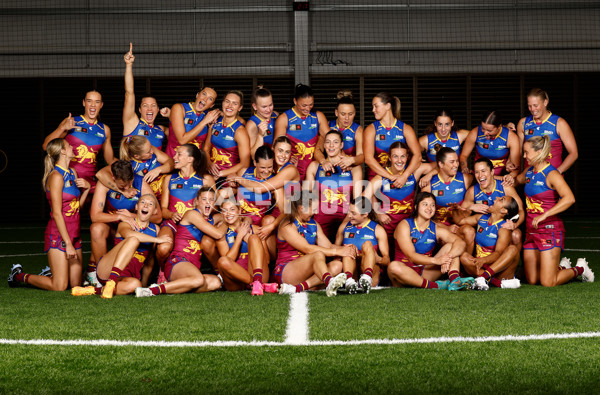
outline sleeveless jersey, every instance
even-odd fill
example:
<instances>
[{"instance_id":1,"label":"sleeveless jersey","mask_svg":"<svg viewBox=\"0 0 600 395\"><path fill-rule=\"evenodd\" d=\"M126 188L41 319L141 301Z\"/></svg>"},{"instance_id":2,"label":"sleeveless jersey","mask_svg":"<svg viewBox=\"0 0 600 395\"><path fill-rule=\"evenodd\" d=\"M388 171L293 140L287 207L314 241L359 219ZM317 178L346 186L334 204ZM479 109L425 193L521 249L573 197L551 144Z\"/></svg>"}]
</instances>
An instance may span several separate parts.
<instances>
[{"instance_id":1,"label":"sleeveless jersey","mask_svg":"<svg viewBox=\"0 0 600 395\"><path fill-rule=\"evenodd\" d=\"M137 191L136 195L131 198L127 198L120 192L109 189L106 195L106 213L115 213L119 210L123 209L127 210L131 212L135 212L135 207L138 201L141 196L141 190L134 185Z\"/></svg>"},{"instance_id":2,"label":"sleeveless jersey","mask_svg":"<svg viewBox=\"0 0 600 395\"><path fill-rule=\"evenodd\" d=\"M431 192L436 198L436 214L435 221L450 225L451 213L449 206L451 204L461 204L464 199L466 188L463 172L458 172L447 184L442 181L437 173L431 180Z\"/></svg>"},{"instance_id":3,"label":"sleeveless jersey","mask_svg":"<svg viewBox=\"0 0 600 395\"><path fill-rule=\"evenodd\" d=\"M193 209L193 202L199 190L203 185L203 179L195 173L187 179L183 177L181 173L172 174L168 187L170 192L168 209L172 212L177 212L183 216L189 210ZM171 219L165 221L165 225L171 226L173 230L177 230L174 223Z\"/></svg>"},{"instance_id":4,"label":"sleeveless jersey","mask_svg":"<svg viewBox=\"0 0 600 395\"><path fill-rule=\"evenodd\" d=\"M342 245L355 245L360 253L363 246L366 241L370 241L373 245L377 251L378 242L375 233L375 231L377 224L376 222L370 220L363 226L357 225L353 225L349 222L344 229L343 238L344 236Z\"/></svg>"},{"instance_id":5,"label":"sleeveless jersey","mask_svg":"<svg viewBox=\"0 0 600 395\"><path fill-rule=\"evenodd\" d=\"M310 112L308 116L304 118L297 114L293 108L285 112L288 119L287 136L292 142L292 156L297 157L298 161L297 167L299 171L301 180L304 180L307 167L313 159L314 151L317 143L319 131L319 124L316 112Z\"/></svg>"},{"instance_id":6,"label":"sleeveless jersey","mask_svg":"<svg viewBox=\"0 0 600 395\"><path fill-rule=\"evenodd\" d=\"M62 213L67 229L67 231L72 241L76 238L80 236L80 215L79 211L80 207L80 202L79 200L81 193L75 182L76 177L72 169L65 169L57 165L53 168L63 177L62 200ZM46 196L50 204L50 219L46 229L46 233L59 234L58 228L52 214L52 208L51 193L46 185Z\"/></svg>"},{"instance_id":7,"label":"sleeveless jersey","mask_svg":"<svg viewBox=\"0 0 600 395\"><path fill-rule=\"evenodd\" d=\"M434 221L429 221L428 227L421 231L416 224L415 218L409 217L406 220L410 228L410 237L415 249L415 252L422 255L432 256L434 250L437 244L436 225ZM401 249L397 240L396 241L396 250L395 259L398 260L405 261L401 258L405 257L405 256ZM414 265L417 266L424 266L422 265Z\"/></svg>"},{"instance_id":8,"label":"sleeveless jersey","mask_svg":"<svg viewBox=\"0 0 600 395\"><path fill-rule=\"evenodd\" d=\"M274 129L277 116L274 112L272 114L268 124L268 128L266 133L263 137L263 143L271 148L273 144ZM251 121L255 123L258 130L258 125L264 120L261 118L256 113L249 118L248 122Z\"/></svg>"},{"instance_id":9,"label":"sleeveless jersey","mask_svg":"<svg viewBox=\"0 0 600 395\"><path fill-rule=\"evenodd\" d=\"M206 114L206 110L198 114L193 107L193 103L181 103L184 110L184 119L185 133L190 131L203 120ZM171 122L169 126L168 144L165 152L172 158L175 154L175 149L180 145L177 140ZM196 138L190 142L195 145L201 150L203 144L206 139L208 131L208 125L196 136Z\"/></svg>"},{"instance_id":10,"label":"sleeveless jersey","mask_svg":"<svg viewBox=\"0 0 600 395\"><path fill-rule=\"evenodd\" d=\"M280 240L278 235L276 239L277 253L277 265L282 265L304 255L304 254L298 251L285 241ZM312 245L316 245L317 229L317 224L314 218L311 218L306 224L302 224L295 218L292 223L300 235L305 238L308 243Z\"/></svg>"},{"instance_id":11,"label":"sleeveless jersey","mask_svg":"<svg viewBox=\"0 0 600 395\"><path fill-rule=\"evenodd\" d=\"M301 190L301 186L299 182L295 181L287 181L284 185L284 199L287 199L297 193ZM276 218L281 214L279 208L276 204L276 201L273 199L273 209L270 215ZM294 166L289 162L287 162L274 173L277 174L281 171L288 166ZM273 193L273 198L276 196Z\"/></svg>"},{"instance_id":12,"label":"sleeveless jersey","mask_svg":"<svg viewBox=\"0 0 600 395\"><path fill-rule=\"evenodd\" d=\"M389 127L385 127L380 121L374 121L375 133L375 156L381 166L385 168L388 164L389 154L389 147L396 141L407 143L404 134L404 122L395 119L393 125ZM368 179L370 180L377 174L369 168L368 171Z\"/></svg>"},{"instance_id":13,"label":"sleeveless jersey","mask_svg":"<svg viewBox=\"0 0 600 395\"><path fill-rule=\"evenodd\" d=\"M237 263L245 269L248 270L248 262L249 258L248 253L248 246L245 240L241 242L238 258L236 260ZM237 232L232 228L228 227L225 237L230 249L231 249L234 243L237 236Z\"/></svg>"},{"instance_id":14,"label":"sleeveless jersey","mask_svg":"<svg viewBox=\"0 0 600 395\"><path fill-rule=\"evenodd\" d=\"M509 129L505 127L502 127L501 131L495 136L489 140L484 134L480 125L478 129L475 146L476 150L475 160L484 157L490 159L493 165L494 175L500 175L505 168L510 151L508 147Z\"/></svg>"},{"instance_id":15,"label":"sleeveless jersey","mask_svg":"<svg viewBox=\"0 0 600 395\"><path fill-rule=\"evenodd\" d=\"M201 264L200 260L202 253L200 244L204 233L195 226L196 225L190 224L186 225L178 224L177 231L172 252L171 255L177 257L181 260L187 261L199 268ZM214 220L211 214L207 221L212 225L214 225ZM200 213L198 209L193 209L199 213Z\"/></svg>"},{"instance_id":16,"label":"sleeveless jersey","mask_svg":"<svg viewBox=\"0 0 600 395\"><path fill-rule=\"evenodd\" d=\"M395 229L402 220L409 217L412 212L416 185L416 180L413 174L411 174L404 185L400 188L393 187L393 183L390 179L383 177L380 189L381 194L388 199L381 199L381 209L391 217L391 222L383 226L389 236L393 235ZM385 169L392 175L390 168Z\"/></svg>"},{"instance_id":17,"label":"sleeveless jersey","mask_svg":"<svg viewBox=\"0 0 600 395\"><path fill-rule=\"evenodd\" d=\"M240 204L242 214L251 216L253 225L260 225L261 220L272 205L272 197L270 192L259 193L253 192L241 185L238 187L237 198ZM263 182L273 177L273 174L269 175L266 179L261 179L257 177L255 167L250 167L243 173L242 177L246 179L259 182Z\"/></svg>"},{"instance_id":18,"label":"sleeveless jersey","mask_svg":"<svg viewBox=\"0 0 600 395\"><path fill-rule=\"evenodd\" d=\"M136 135L145 137L150 141L151 145L159 149L162 149L163 139L164 141L165 134L161 127L157 125L150 126L146 121L140 118L139 122L135 129L131 133L130 135Z\"/></svg>"},{"instance_id":19,"label":"sleeveless jersey","mask_svg":"<svg viewBox=\"0 0 600 395\"><path fill-rule=\"evenodd\" d=\"M435 145L439 144L443 147L447 147L453 149L460 156L461 146L458 135L456 131L452 130L450 134L446 140L442 140L442 138L435 132L427 135L427 158L430 163L435 163L437 151L435 149Z\"/></svg>"},{"instance_id":20,"label":"sleeveless jersey","mask_svg":"<svg viewBox=\"0 0 600 395\"><path fill-rule=\"evenodd\" d=\"M343 217L347 214L349 205L352 198L353 180L351 171L343 171L339 166L335 166L333 171L325 171L320 164L316 170L315 183L315 187L319 192L320 201L319 208L319 213L330 215L340 215Z\"/></svg>"},{"instance_id":21,"label":"sleeveless jersey","mask_svg":"<svg viewBox=\"0 0 600 395\"><path fill-rule=\"evenodd\" d=\"M219 170L225 170L239 164L240 160L238 146L235 137L236 130L243 125L237 118L232 125L224 126L222 116L213 126L211 140L212 147L211 154L211 161L219 166Z\"/></svg>"},{"instance_id":22,"label":"sleeveless jersey","mask_svg":"<svg viewBox=\"0 0 600 395\"><path fill-rule=\"evenodd\" d=\"M476 246L476 257L478 258L487 256L494 252L497 244L499 231L502 225L507 221L503 219L493 223L489 222L491 214L484 214L479 218L476 230L475 240Z\"/></svg>"},{"instance_id":23,"label":"sleeveless jersey","mask_svg":"<svg viewBox=\"0 0 600 395\"><path fill-rule=\"evenodd\" d=\"M537 124L531 115L526 117L524 125L524 137L526 141L535 136L549 136L551 144L551 149L549 158L547 159L551 165L557 168L562 164L562 154L563 148L562 141L557 131L557 124L560 117L551 113L541 124ZM528 162L526 160L526 166L529 166Z\"/></svg>"},{"instance_id":24,"label":"sleeveless jersey","mask_svg":"<svg viewBox=\"0 0 600 395\"><path fill-rule=\"evenodd\" d=\"M527 232L534 233L541 233L559 231L564 232L564 226L561 219L556 215L548 217L545 221L538 223L538 227L536 230L532 225L533 219L555 206L560 198L557 191L547 186L547 179L548 175L551 171L556 170L552 165L548 164L545 168L538 172L534 171L533 167L529 168L526 173L526 183L524 188L526 197L526 209L527 213L526 220L526 226Z\"/></svg>"},{"instance_id":25,"label":"sleeveless jersey","mask_svg":"<svg viewBox=\"0 0 600 395\"><path fill-rule=\"evenodd\" d=\"M494 180L495 184L493 191L489 194L482 190L478 182L476 182L474 186L474 203L479 204L484 204L490 206L494 204L496 198L506 196L501 180Z\"/></svg>"},{"instance_id":26,"label":"sleeveless jersey","mask_svg":"<svg viewBox=\"0 0 600 395\"><path fill-rule=\"evenodd\" d=\"M135 159L131 159L130 162L133 168L134 176L134 184L139 185L141 191L141 186L144 178L148 172L156 168L161 166L161 164L158 160L157 155L153 153L151 158L147 160L143 161L139 161ZM160 203L161 196L162 185L165 175L161 173L156 179L152 181L149 185Z\"/></svg>"},{"instance_id":27,"label":"sleeveless jersey","mask_svg":"<svg viewBox=\"0 0 600 395\"><path fill-rule=\"evenodd\" d=\"M329 126L331 130L336 130L341 132L343 136L343 150L346 155L352 156L356 156L356 137L355 139L356 132L360 125L356 123L352 123L349 128L343 129L337 124L337 120L333 120L329 122Z\"/></svg>"},{"instance_id":28,"label":"sleeveless jersey","mask_svg":"<svg viewBox=\"0 0 600 395\"><path fill-rule=\"evenodd\" d=\"M154 243L140 243L131 260L122 273L120 277L131 277L141 279L141 273L144 263L147 258ZM139 229L137 232L145 234L153 237L157 237L159 229L157 225L153 223L149 223L147 227ZM115 246L124 239L121 237L115 237ZM135 221L139 224L136 217Z\"/></svg>"},{"instance_id":29,"label":"sleeveless jersey","mask_svg":"<svg viewBox=\"0 0 600 395\"><path fill-rule=\"evenodd\" d=\"M96 157L106 139L105 125L97 121L91 123L83 116L78 116L74 118L75 123L75 127L68 132L64 139L73 147L75 155L70 164L70 167L75 169L79 177L85 178L89 180L95 175L97 162Z\"/></svg>"}]
</instances>

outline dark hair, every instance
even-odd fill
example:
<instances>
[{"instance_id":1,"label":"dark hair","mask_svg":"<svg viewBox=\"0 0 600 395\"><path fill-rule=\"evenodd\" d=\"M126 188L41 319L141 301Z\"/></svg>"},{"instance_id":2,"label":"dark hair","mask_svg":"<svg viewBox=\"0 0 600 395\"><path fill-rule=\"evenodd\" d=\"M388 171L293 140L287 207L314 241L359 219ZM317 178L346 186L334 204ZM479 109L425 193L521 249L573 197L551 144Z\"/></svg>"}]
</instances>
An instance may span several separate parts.
<instances>
[{"instance_id":1,"label":"dark hair","mask_svg":"<svg viewBox=\"0 0 600 395\"><path fill-rule=\"evenodd\" d=\"M318 194L315 193L306 189L302 189L297 197L289 200L290 204L290 213L282 220L282 225L286 225L292 222L297 215L300 211L300 207L310 206L314 200L319 200Z\"/></svg>"},{"instance_id":2,"label":"dark hair","mask_svg":"<svg viewBox=\"0 0 600 395\"><path fill-rule=\"evenodd\" d=\"M391 109L392 113L396 119L400 119L401 111L401 103L399 97L393 96L388 92L381 92L374 96L380 99L382 103L387 105L389 102L391 105Z\"/></svg>"},{"instance_id":3,"label":"dark hair","mask_svg":"<svg viewBox=\"0 0 600 395\"><path fill-rule=\"evenodd\" d=\"M437 129L435 124L437 120L438 117L442 117L444 116L450 118L451 121L454 121L454 115L452 110L443 108L437 110L433 119L434 119L433 125L431 125L427 126L424 133L429 134L434 133ZM451 128L452 132L453 131L457 130L457 128L454 124Z\"/></svg>"},{"instance_id":4,"label":"dark hair","mask_svg":"<svg viewBox=\"0 0 600 395\"><path fill-rule=\"evenodd\" d=\"M406 143L401 141L396 141L390 145L388 153L389 153L388 158L388 166L391 166L391 153L393 149L399 149L397 148L405 149L407 152L407 164L409 163L412 157L412 153Z\"/></svg>"},{"instance_id":5,"label":"dark hair","mask_svg":"<svg viewBox=\"0 0 600 395\"><path fill-rule=\"evenodd\" d=\"M549 102L549 96L547 92L539 88L533 88L528 92L527 97L537 97L541 99L543 101L548 100Z\"/></svg>"},{"instance_id":6,"label":"dark hair","mask_svg":"<svg viewBox=\"0 0 600 395\"><path fill-rule=\"evenodd\" d=\"M378 223L377 215L373 209L372 204L370 200L364 196L358 196L352 203L357 209L360 214L367 214L368 219Z\"/></svg>"},{"instance_id":7,"label":"dark hair","mask_svg":"<svg viewBox=\"0 0 600 395\"><path fill-rule=\"evenodd\" d=\"M513 198L509 196L506 196L511 198L511 201L503 207L507 209L507 213L504 215L504 219L509 220L515 216L519 213L519 207L517 201Z\"/></svg>"},{"instance_id":8,"label":"dark hair","mask_svg":"<svg viewBox=\"0 0 600 395\"><path fill-rule=\"evenodd\" d=\"M491 160L485 157L480 157L475 161L473 166L474 166L478 163L485 163L492 172L494 169L493 162L492 164Z\"/></svg>"},{"instance_id":9,"label":"dark hair","mask_svg":"<svg viewBox=\"0 0 600 395\"><path fill-rule=\"evenodd\" d=\"M195 145L190 143L188 143L181 146L187 150L188 155L193 157L193 164L192 166L194 170L200 177L204 177L208 172L207 170L208 166L207 161L206 154Z\"/></svg>"},{"instance_id":10,"label":"dark hair","mask_svg":"<svg viewBox=\"0 0 600 395\"><path fill-rule=\"evenodd\" d=\"M237 95L240 99L240 105L243 106L244 98L244 93L239 90L229 90L225 96L225 97L230 94L232 94Z\"/></svg>"},{"instance_id":11,"label":"dark hair","mask_svg":"<svg viewBox=\"0 0 600 395\"><path fill-rule=\"evenodd\" d=\"M426 199L429 198L433 199L435 203L436 201L435 197L432 193L428 192L423 192L423 191L418 193L415 197L414 201L413 212L411 213L411 217L415 219L418 215L418 208L421 202Z\"/></svg>"},{"instance_id":12,"label":"dark hair","mask_svg":"<svg viewBox=\"0 0 600 395\"><path fill-rule=\"evenodd\" d=\"M267 145L262 145L264 146L260 146L255 152L254 159L257 162L261 159L269 160L274 158L274 153L272 149Z\"/></svg>"},{"instance_id":13,"label":"dark hair","mask_svg":"<svg viewBox=\"0 0 600 395\"><path fill-rule=\"evenodd\" d=\"M273 141L272 147L275 147L277 144L282 143L286 143L290 145L291 146L293 146L292 142L286 135L282 135L278 137Z\"/></svg>"},{"instance_id":14,"label":"dark hair","mask_svg":"<svg viewBox=\"0 0 600 395\"><path fill-rule=\"evenodd\" d=\"M328 131L325 136L326 137L331 134L336 134L343 143L344 139L342 132L339 132L341 131L334 129L332 129Z\"/></svg>"},{"instance_id":15,"label":"dark hair","mask_svg":"<svg viewBox=\"0 0 600 395\"><path fill-rule=\"evenodd\" d=\"M339 90L336 96L337 99L336 110L340 105L345 104L349 104L354 106L354 104L353 95L351 90Z\"/></svg>"},{"instance_id":16,"label":"dark hair","mask_svg":"<svg viewBox=\"0 0 600 395\"><path fill-rule=\"evenodd\" d=\"M294 95L294 99L299 100L297 99L303 98L314 97L314 95L311 87L307 85L302 84L298 84L295 86Z\"/></svg>"},{"instance_id":17,"label":"dark hair","mask_svg":"<svg viewBox=\"0 0 600 395\"><path fill-rule=\"evenodd\" d=\"M133 168L130 162L125 160L117 160L111 164L111 171L114 178L117 179L128 182L134 179L134 175Z\"/></svg>"},{"instance_id":18,"label":"dark hair","mask_svg":"<svg viewBox=\"0 0 600 395\"><path fill-rule=\"evenodd\" d=\"M452 154L452 153L456 154L456 151L451 148L447 147L442 147L437 150L436 157L436 163L443 162L441 163L445 162L447 155Z\"/></svg>"},{"instance_id":19,"label":"dark hair","mask_svg":"<svg viewBox=\"0 0 600 395\"><path fill-rule=\"evenodd\" d=\"M261 98L266 97L271 97L272 95L270 91L262 85L258 85L254 90L252 93L251 98L251 102L252 104L256 104L258 98L261 97Z\"/></svg>"},{"instance_id":20,"label":"dark hair","mask_svg":"<svg viewBox=\"0 0 600 395\"><path fill-rule=\"evenodd\" d=\"M503 124L503 120L502 115L500 112L496 111L488 111L483 114L483 115L481 119L481 123L491 124L492 125L496 127L498 127L502 125Z\"/></svg>"}]
</instances>

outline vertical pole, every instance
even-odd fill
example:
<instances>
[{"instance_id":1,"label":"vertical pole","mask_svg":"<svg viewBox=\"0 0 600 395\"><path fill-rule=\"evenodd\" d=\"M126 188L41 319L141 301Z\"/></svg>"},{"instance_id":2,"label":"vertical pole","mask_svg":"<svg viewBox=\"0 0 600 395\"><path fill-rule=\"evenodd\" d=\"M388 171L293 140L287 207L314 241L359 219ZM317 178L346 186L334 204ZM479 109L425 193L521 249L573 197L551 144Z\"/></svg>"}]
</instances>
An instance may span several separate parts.
<instances>
[{"instance_id":1,"label":"vertical pole","mask_svg":"<svg viewBox=\"0 0 600 395\"><path fill-rule=\"evenodd\" d=\"M294 3L301 3L306 6L306 9L299 9L294 11L294 57L295 79L295 84L309 84L309 49L308 44L309 22L308 1L304 0L294 0Z\"/></svg>"}]
</instances>

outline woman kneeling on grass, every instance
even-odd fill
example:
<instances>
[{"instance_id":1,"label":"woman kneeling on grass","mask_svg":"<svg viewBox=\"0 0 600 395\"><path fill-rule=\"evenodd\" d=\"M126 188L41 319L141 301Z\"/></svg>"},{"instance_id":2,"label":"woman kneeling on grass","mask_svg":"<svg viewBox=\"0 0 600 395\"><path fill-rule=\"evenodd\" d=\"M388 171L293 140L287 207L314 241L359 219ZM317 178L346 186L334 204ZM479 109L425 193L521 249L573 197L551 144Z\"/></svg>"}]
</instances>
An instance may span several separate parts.
<instances>
[{"instance_id":1,"label":"woman kneeling on grass","mask_svg":"<svg viewBox=\"0 0 600 395\"><path fill-rule=\"evenodd\" d=\"M220 257L218 261L218 266L225 288L230 291L237 291L251 288L251 295L263 295L264 291L272 293L277 292L277 284L264 284L263 282L268 280L268 253L265 241L260 239L257 234L259 227L244 220L240 213L241 209L238 202L232 199L224 202L221 206L224 222L218 229L226 235L216 242Z\"/></svg>"},{"instance_id":2,"label":"woman kneeling on grass","mask_svg":"<svg viewBox=\"0 0 600 395\"><path fill-rule=\"evenodd\" d=\"M83 287L73 287L72 295L77 296L101 294L102 298L112 298L114 294L121 295L131 294L143 284L147 285L152 269L152 260L146 261L155 244L172 243L171 237L165 236L157 237L159 229L157 225L150 222L151 217L158 213L158 202L155 196L151 193L141 196L136 206L137 214L134 220L136 229L128 222L119 223L115 237L115 247L99 260L97 267L97 281L104 286L98 289L93 286Z\"/></svg>"},{"instance_id":3,"label":"woman kneeling on grass","mask_svg":"<svg viewBox=\"0 0 600 395\"><path fill-rule=\"evenodd\" d=\"M465 242L446 228L442 226L438 226L431 220L436 212L436 203L435 196L428 192L421 192L415 197L414 210L411 216L400 223L395 231L396 249L395 261L391 262L388 268L388 274L393 285L398 287L405 286L446 289L454 291L468 287L475 280L471 277L465 278L459 278L460 263L459 258L465 248ZM448 273L449 280L437 281L444 273ZM440 243L445 243L434 256L433 254L435 249Z\"/></svg>"},{"instance_id":4,"label":"woman kneeling on grass","mask_svg":"<svg viewBox=\"0 0 600 395\"><path fill-rule=\"evenodd\" d=\"M305 189L298 198L290 201L290 214L281 222L277 235L277 247L278 253L276 265L273 275L277 283L281 284L279 294L291 294L304 291L320 284L325 284L327 296L335 296L338 288L344 285L345 277L341 272L342 264L338 259L327 264L326 257L357 257L357 251L355 246L336 246L332 244L323 232L319 224L314 220L313 215L317 210L318 200Z\"/></svg>"}]
</instances>

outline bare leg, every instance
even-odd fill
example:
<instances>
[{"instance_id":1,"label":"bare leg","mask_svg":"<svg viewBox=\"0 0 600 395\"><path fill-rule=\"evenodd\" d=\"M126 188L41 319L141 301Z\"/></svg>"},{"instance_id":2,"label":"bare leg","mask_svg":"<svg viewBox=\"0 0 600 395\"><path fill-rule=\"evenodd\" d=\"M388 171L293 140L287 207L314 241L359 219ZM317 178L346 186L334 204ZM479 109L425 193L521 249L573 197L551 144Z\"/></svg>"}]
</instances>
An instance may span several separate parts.
<instances>
[{"instance_id":1,"label":"bare leg","mask_svg":"<svg viewBox=\"0 0 600 395\"><path fill-rule=\"evenodd\" d=\"M169 256L173 248L173 242L169 243L162 243L157 246L156 253L156 262L160 265L160 270L164 270L164 265L166 260ZM171 237L171 239L174 239L174 233L172 229L168 226L162 226L158 234L158 237L167 236Z\"/></svg>"},{"instance_id":2,"label":"bare leg","mask_svg":"<svg viewBox=\"0 0 600 395\"><path fill-rule=\"evenodd\" d=\"M540 252L540 256L541 260L540 265L540 282L543 287L551 287L563 284L578 276L574 270L558 270L561 250L558 246L549 250Z\"/></svg>"}]
</instances>

